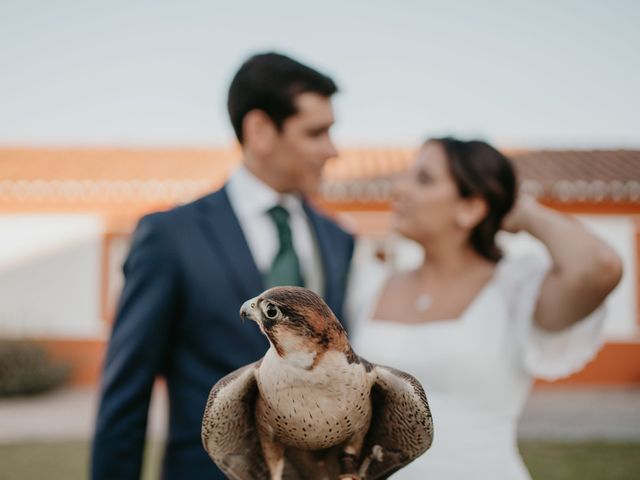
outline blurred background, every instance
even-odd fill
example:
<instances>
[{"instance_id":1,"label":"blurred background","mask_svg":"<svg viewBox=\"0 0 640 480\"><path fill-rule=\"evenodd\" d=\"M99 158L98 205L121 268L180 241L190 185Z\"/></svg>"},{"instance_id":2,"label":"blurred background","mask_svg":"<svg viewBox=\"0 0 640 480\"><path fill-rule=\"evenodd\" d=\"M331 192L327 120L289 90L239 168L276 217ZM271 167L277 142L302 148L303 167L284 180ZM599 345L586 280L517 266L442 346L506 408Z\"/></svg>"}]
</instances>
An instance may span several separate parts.
<instances>
[{"instance_id":1,"label":"blurred background","mask_svg":"<svg viewBox=\"0 0 640 480\"><path fill-rule=\"evenodd\" d=\"M238 66L252 53L278 49L335 77L341 91L334 103L338 120L333 131L341 155L328 163L319 205L361 236L364 255L377 255L403 266L417 260L413 246L389 235L389 185L394 175L408 166L417 147L427 136L449 135L484 139L499 147L515 161L523 189L551 207L574 215L613 246L624 260L625 277L608 301L607 344L584 371L558 383L537 383L520 426L520 449L535 479L640 479L640 114L640 28L640 4L632 1L363 1L157 1L0 0L0 479L85 478L102 359L122 281L121 268L136 221L143 213L184 203L221 186L241 157L225 112L226 89ZM155 479L166 404L161 387L154 396L146 477ZM522 235L502 239L509 252L542 248L528 236Z\"/></svg>"}]
</instances>

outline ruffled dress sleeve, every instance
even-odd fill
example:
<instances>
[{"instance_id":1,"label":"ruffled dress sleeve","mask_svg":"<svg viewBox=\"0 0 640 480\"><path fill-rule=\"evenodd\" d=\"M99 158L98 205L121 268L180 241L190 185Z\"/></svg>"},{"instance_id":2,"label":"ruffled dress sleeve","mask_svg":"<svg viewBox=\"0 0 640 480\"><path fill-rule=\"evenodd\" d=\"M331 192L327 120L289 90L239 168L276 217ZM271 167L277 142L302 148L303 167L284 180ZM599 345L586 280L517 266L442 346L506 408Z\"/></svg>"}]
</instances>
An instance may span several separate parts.
<instances>
[{"instance_id":1,"label":"ruffled dress sleeve","mask_svg":"<svg viewBox=\"0 0 640 480\"><path fill-rule=\"evenodd\" d=\"M534 314L542 284L551 266L551 259L538 255L532 255L521 258L506 260L509 264L504 273L503 284L507 291L507 297L511 302L511 312L514 317L513 331L516 336L516 342L524 369L532 376L551 381L565 377L579 371L596 356L604 341L604 330L605 309L604 304L576 323L558 332L549 332L539 327L534 321Z\"/></svg>"}]
</instances>

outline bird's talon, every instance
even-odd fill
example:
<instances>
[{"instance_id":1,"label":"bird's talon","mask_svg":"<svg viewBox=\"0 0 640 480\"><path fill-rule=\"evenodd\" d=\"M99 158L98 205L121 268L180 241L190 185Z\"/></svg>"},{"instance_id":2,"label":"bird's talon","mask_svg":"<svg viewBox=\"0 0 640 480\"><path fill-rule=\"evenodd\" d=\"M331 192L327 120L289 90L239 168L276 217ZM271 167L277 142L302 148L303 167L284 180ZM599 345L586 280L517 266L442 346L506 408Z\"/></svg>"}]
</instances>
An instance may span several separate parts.
<instances>
[{"instance_id":1,"label":"bird's talon","mask_svg":"<svg viewBox=\"0 0 640 480\"><path fill-rule=\"evenodd\" d=\"M376 460L380 462L381 461L382 461L384 456L383 453L383 448L379 445L374 445L372 449L371 458Z\"/></svg>"}]
</instances>

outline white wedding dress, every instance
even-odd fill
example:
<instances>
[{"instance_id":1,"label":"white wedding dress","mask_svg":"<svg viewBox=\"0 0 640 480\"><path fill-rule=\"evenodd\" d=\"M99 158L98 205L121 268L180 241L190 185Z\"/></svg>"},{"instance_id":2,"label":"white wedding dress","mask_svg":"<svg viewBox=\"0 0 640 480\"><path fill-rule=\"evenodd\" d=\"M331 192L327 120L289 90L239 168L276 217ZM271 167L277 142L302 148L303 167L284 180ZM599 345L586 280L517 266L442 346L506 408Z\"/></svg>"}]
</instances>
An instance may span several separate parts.
<instances>
[{"instance_id":1,"label":"white wedding dress","mask_svg":"<svg viewBox=\"0 0 640 480\"><path fill-rule=\"evenodd\" d=\"M596 354L602 343L603 307L566 330L553 334L542 331L533 324L533 312L541 283L550 265L544 257L529 257L500 260L491 280L483 288L459 318L410 324L371 318L386 277L384 271L377 275L368 270L365 279L360 280L361 307L351 337L355 352L373 362L406 371L418 379L426 391L434 422L434 441L430 450L392 477L401 480L522 480L530 478L517 449L516 436L517 423L534 377L553 380L580 370Z\"/></svg>"}]
</instances>

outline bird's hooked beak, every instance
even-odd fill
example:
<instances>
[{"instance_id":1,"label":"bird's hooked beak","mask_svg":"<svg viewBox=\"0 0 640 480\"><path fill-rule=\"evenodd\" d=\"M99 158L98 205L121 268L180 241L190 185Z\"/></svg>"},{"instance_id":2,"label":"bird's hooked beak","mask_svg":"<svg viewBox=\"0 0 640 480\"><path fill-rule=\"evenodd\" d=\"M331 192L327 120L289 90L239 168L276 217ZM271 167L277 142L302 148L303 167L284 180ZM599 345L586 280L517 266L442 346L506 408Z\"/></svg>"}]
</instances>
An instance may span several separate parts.
<instances>
[{"instance_id":1,"label":"bird's hooked beak","mask_svg":"<svg viewBox=\"0 0 640 480\"><path fill-rule=\"evenodd\" d=\"M244 302L240 309L240 316L243 321L247 318L258 323L259 321L258 296L248 300Z\"/></svg>"}]
</instances>

